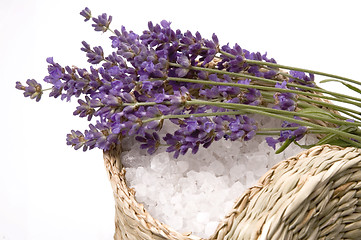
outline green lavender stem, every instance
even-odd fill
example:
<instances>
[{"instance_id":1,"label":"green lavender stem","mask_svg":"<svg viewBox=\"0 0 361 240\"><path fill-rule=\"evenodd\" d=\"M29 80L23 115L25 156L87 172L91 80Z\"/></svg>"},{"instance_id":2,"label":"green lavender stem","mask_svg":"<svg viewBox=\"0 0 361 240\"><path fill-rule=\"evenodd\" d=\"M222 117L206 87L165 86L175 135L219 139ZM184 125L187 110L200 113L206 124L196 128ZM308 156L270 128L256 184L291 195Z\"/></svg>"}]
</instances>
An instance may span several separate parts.
<instances>
[{"instance_id":1,"label":"green lavender stem","mask_svg":"<svg viewBox=\"0 0 361 240\"><path fill-rule=\"evenodd\" d=\"M198 117L210 116L233 115L239 115L247 113L251 113L263 115L284 120L290 122L298 123L303 126L307 126L317 130L320 130L325 133L333 133L339 136L346 138L352 138L358 141L361 141L361 137L350 133L341 131L336 128L325 127L309 122L292 118L293 117L282 116L282 115L258 110L254 109L246 108L241 111L220 112L210 113L191 114L175 115L164 115L157 117L148 119L143 121L143 123L147 123L147 122L165 119L179 118ZM361 147L361 143L354 142L353 145Z\"/></svg>"},{"instance_id":2,"label":"green lavender stem","mask_svg":"<svg viewBox=\"0 0 361 240\"><path fill-rule=\"evenodd\" d=\"M179 118L198 117L230 115L240 115L250 113L254 113L272 117L291 122L297 123L303 126L311 127L308 133L316 133L325 134L331 132L339 136L346 138L352 138L361 141L361 137L356 135L341 131L335 128L325 127L302 120L298 120L293 118L294 115L307 118L316 119L337 124L342 125L346 124L344 121L329 118L310 114L306 114L275 109L265 107L240 104L218 102L214 102L199 100L193 100L189 101L186 101L185 104L194 105L209 105L216 106L229 109L238 110L238 111L219 112L207 113L192 114L174 115L164 115L153 118L143 120L143 124L152 121L164 119ZM348 125L357 127L361 126L361 122L347 122L347 126ZM270 133L276 131L280 131L282 128L275 128L266 130ZM141 103L126 103L128 105L145 105ZM158 103L152 102L147 102L146 105L155 105ZM170 105L170 102L163 102L163 104ZM260 129L261 133L266 129ZM357 144L353 140L352 143ZM287 130L284 127L283 130Z\"/></svg>"},{"instance_id":3,"label":"green lavender stem","mask_svg":"<svg viewBox=\"0 0 361 240\"><path fill-rule=\"evenodd\" d=\"M282 117L286 115L291 116L296 116L319 120L327 122L334 123L340 125L344 125L346 124L352 126L361 126L361 122L347 122L334 119L313 114L310 114L298 112L292 112L284 110L280 110L266 107L249 105L232 103L216 102L212 102L201 100L190 100L192 101L187 101L188 104L195 105L208 105L215 106L228 109L237 110L245 110L243 111L253 110L258 111L259 114L262 114L262 112L266 113L270 113L279 115Z\"/></svg>"},{"instance_id":4,"label":"green lavender stem","mask_svg":"<svg viewBox=\"0 0 361 240\"><path fill-rule=\"evenodd\" d=\"M310 87L297 84L289 83L285 85L292 87L302 88L302 89L314 92L320 92L322 93L331 95L337 97L335 98L331 98L335 101L347 102L356 106L361 107L361 105L359 102L361 102L361 98L359 98L329 91L325 90L321 88ZM220 74L224 75L224 74L235 77L260 81L274 84L279 83L279 81L258 77L256 77L252 75L237 73L229 72L215 69L200 67L191 66L189 69L200 71L204 71L212 73ZM176 67L183 68L183 66L179 64L173 63L169 63L170 66ZM357 101L357 102L353 102L346 99L351 99ZM289 93L292 89L286 89ZM327 99L332 100L330 99L325 97L323 98ZM320 96L316 94L319 98Z\"/></svg>"},{"instance_id":5,"label":"green lavender stem","mask_svg":"<svg viewBox=\"0 0 361 240\"><path fill-rule=\"evenodd\" d=\"M257 135L268 135L272 134L273 135L278 135L279 137L280 131L285 131L289 130L294 131L292 130L296 130L300 127L285 127L283 128L279 127L281 128L259 128L257 131ZM311 127L308 127L307 129L307 133L312 134L325 134L327 133L321 130L315 129Z\"/></svg>"},{"instance_id":6,"label":"green lavender stem","mask_svg":"<svg viewBox=\"0 0 361 240\"><path fill-rule=\"evenodd\" d=\"M303 72L305 72L317 75L329 77L342 80L353 83L359 85L361 85L361 83L358 81L348 78L332 74L330 74L318 71L308 69L300 68L284 65L283 65L267 62L258 61L254 60L249 60L247 59L244 61L250 64L263 65L267 66L274 67L291 70Z\"/></svg>"},{"instance_id":7,"label":"green lavender stem","mask_svg":"<svg viewBox=\"0 0 361 240\"><path fill-rule=\"evenodd\" d=\"M253 88L261 90L280 92L286 92L300 94L307 96L321 98L328 99L326 100L340 101L346 103L355 105L359 107L361 107L361 105L356 102L345 99L336 98L327 96L323 96L315 93L306 92L297 90L287 89L278 88L265 86L253 85L242 84L234 83L216 82L212 81L193 79L180 78L172 77L168 77L167 80L174 81L190 82L208 85L218 85L229 86L238 87L246 89L249 88ZM159 79L155 79L153 80L157 80Z\"/></svg>"},{"instance_id":8,"label":"green lavender stem","mask_svg":"<svg viewBox=\"0 0 361 240\"><path fill-rule=\"evenodd\" d=\"M252 85L233 83L217 82L204 80L169 77L166 79L170 81L175 81L188 82L197 83L207 85L220 85L238 87L245 89L249 88L253 88L261 90L277 92L289 92L301 95L320 98L336 101L342 101L342 102L354 105L357 103L344 99L335 98L327 96L322 96L318 94L300 91L298 90L285 89L272 87ZM352 109L332 104L311 99L307 98L299 97L299 100L315 103L329 108L346 112L352 112L350 113L360 114L360 112ZM357 105L355 106L361 107L361 105ZM158 79L153 79L156 80Z\"/></svg>"},{"instance_id":9,"label":"green lavender stem","mask_svg":"<svg viewBox=\"0 0 361 240\"><path fill-rule=\"evenodd\" d=\"M193 100L189 101L186 101L185 104L190 105L204 105L215 106L227 109L236 110L241 110L239 111L223 112L207 113L203 113L199 115L193 115L196 116L211 116L230 115L234 115L243 114L247 111L246 109L258 110L262 115L262 112L266 113L267 112L273 113L282 116L288 115L289 116L298 116L307 118L311 119L315 119L340 125L346 124L344 121L321 116L317 115L310 114L297 112L292 112L284 110L280 110L266 107L241 104L232 103L216 102L201 100ZM143 105L151 106L159 103L154 102L147 102L145 103L124 103L124 105L131 106L145 106ZM348 125L355 126L361 126L361 122L347 122L347 126ZM155 119L151 118L143 121L144 123L155 120ZM166 101L162 103L166 105L171 105L171 102ZM187 118L187 115L179 115L183 118Z\"/></svg>"},{"instance_id":10,"label":"green lavender stem","mask_svg":"<svg viewBox=\"0 0 361 240\"><path fill-rule=\"evenodd\" d=\"M317 75L329 77L338 79L353 83L359 85L361 85L361 82L348 78L336 75L313 70L295 67L268 62L254 60L244 59L245 62L249 64L251 64L267 66L275 68L280 68L290 70L305 72ZM231 58L235 58L237 57L233 55L224 51L220 50L219 53L220 53Z\"/></svg>"}]
</instances>

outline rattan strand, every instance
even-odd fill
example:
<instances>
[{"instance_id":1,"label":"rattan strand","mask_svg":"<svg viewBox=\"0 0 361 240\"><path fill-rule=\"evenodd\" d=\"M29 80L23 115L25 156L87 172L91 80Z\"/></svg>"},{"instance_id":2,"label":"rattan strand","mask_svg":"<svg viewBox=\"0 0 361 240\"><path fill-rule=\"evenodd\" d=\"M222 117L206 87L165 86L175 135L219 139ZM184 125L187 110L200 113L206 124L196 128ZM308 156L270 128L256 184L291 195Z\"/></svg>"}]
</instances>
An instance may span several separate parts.
<instances>
[{"instance_id":1,"label":"rattan strand","mask_svg":"<svg viewBox=\"0 0 361 240\"><path fill-rule=\"evenodd\" d=\"M256 185L246 191L236 202L232 210L219 225L216 231L209 239L225 240L230 239L236 240L247 239L267 240L306 239L361 239L361 150L353 148L344 148L325 145L315 147L301 153L294 157L282 161L271 169L260 179ZM194 240L202 238L189 234L181 234L155 219L135 200L134 191L126 185L125 176L125 171L121 164L120 154L121 148L104 153L105 164L114 193L116 208L115 220L116 226L114 240L159 240L168 239L181 240L185 239Z\"/></svg>"}]
</instances>

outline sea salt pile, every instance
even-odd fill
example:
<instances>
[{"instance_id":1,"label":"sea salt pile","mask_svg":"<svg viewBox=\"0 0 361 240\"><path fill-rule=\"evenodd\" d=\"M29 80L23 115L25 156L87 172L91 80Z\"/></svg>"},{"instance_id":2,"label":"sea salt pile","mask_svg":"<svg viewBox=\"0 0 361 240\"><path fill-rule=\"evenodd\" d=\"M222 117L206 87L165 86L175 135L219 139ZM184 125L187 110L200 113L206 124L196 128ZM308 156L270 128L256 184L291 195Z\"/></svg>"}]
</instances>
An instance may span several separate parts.
<instances>
[{"instance_id":1,"label":"sea salt pile","mask_svg":"<svg viewBox=\"0 0 361 240\"><path fill-rule=\"evenodd\" d=\"M127 141L122 154L123 163L126 169L126 177L129 186L135 189L137 201L143 204L152 216L179 232L191 232L195 235L205 238L213 234L219 222L231 209L236 199L248 188L254 185L264 173L278 162L299 153L303 149L293 144L280 154L275 154L273 148L268 146L263 136L257 136L247 142L222 140L214 143L207 149L201 148L196 155L189 153L176 159L172 159L172 153L165 152L165 148L158 150L154 155L149 155L139 148L140 144L133 140ZM281 121L262 116L253 117L260 123L260 127L276 127L280 126ZM316 141L316 136L307 136L299 143L304 144L310 144ZM170 123L163 127L164 131L172 127Z\"/></svg>"}]
</instances>

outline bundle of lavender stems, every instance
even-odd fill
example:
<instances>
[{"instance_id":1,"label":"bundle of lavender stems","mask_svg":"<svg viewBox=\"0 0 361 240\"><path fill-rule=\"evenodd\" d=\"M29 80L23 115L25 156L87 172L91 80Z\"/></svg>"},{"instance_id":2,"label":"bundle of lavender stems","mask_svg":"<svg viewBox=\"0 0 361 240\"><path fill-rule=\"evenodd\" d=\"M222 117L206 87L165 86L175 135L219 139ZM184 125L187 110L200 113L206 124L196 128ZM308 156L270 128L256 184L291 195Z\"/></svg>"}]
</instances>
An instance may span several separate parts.
<instances>
[{"instance_id":1,"label":"bundle of lavender stems","mask_svg":"<svg viewBox=\"0 0 361 240\"><path fill-rule=\"evenodd\" d=\"M281 152L291 144L297 144L304 148L308 148L314 145L302 145L298 142L308 134L317 134L321 136L315 145L328 144L361 147L360 114L361 98L329 91L316 85L314 79L316 74L328 78L323 82L334 81L344 85L357 94L361 93L357 86L361 84L354 80L335 75L277 64L274 59L258 52L251 52L238 46L221 45L215 33L210 39L203 38L198 31L194 34L189 31L173 30L170 22L163 20L158 24L148 23L148 29L139 35L122 26L120 30L113 30L109 27L113 18L105 13L94 18L89 9L85 8L80 14L85 17L85 21L92 20L95 31L111 33L110 40L113 52L106 56L101 46L92 47L83 40L81 48L91 65L89 69L77 67L62 66L51 57L47 58L48 74L43 80L52 87L45 89L34 79L27 80L25 86L17 81L16 88L24 92L24 96L39 101L45 91L50 91L49 96L69 101L75 97L79 103L73 114L86 119L90 122L88 129L83 132L73 130L67 136L67 144L84 151L95 148L99 148L105 151L110 150L120 143L124 137L133 136L149 154L154 154L161 145L176 158L188 151L196 154L200 147L207 148L214 142L223 139L230 141L247 141L258 135L265 135L265 140L270 147L276 149L277 153ZM251 115L261 115L282 120L279 127L271 128L263 128ZM160 135L164 121L170 121L174 126L173 131ZM349 107L342 106L345 102Z\"/></svg>"}]
</instances>

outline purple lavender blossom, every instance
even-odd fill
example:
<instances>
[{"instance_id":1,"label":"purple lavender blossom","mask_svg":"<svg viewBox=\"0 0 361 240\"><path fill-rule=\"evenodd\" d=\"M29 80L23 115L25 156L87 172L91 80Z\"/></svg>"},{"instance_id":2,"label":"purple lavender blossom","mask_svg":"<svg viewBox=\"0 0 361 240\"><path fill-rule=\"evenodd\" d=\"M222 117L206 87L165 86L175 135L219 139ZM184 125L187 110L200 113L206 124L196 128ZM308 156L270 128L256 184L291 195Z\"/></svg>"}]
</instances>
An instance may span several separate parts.
<instances>
[{"instance_id":1,"label":"purple lavender blossom","mask_svg":"<svg viewBox=\"0 0 361 240\"><path fill-rule=\"evenodd\" d=\"M181 121L179 129L172 134L169 133L163 138L169 146L166 151L169 152L174 152L174 158L178 158L179 154L183 155L190 149L194 155L198 150L200 146L207 148L213 141L217 141L223 138L227 140L236 141L234 140L242 139L246 141L254 137L258 127L255 125L255 121L247 116L243 115L244 116L237 116L234 118L226 116L219 117L215 117L212 119L205 117L193 117Z\"/></svg>"},{"instance_id":2,"label":"purple lavender blossom","mask_svg":"<svg viewBox=\"0 0 361 240\"><path fill-rule=\"evenodd\" d=\"M88 57L88 62L92 64L97 64L104 60L104 54L103 50L101 46L95 47L94 46L93 50L91 49L89 44L87 44L84 40L82 43L84 47L80 49L88 54L85 55Z\"/></svg>"},{"instance_id":3,"label":"purple lavender blossom","mask_svg":"<svg viewBox=\"0 0 361 240\"><path fill-rule=\"evenodd\" d=\"M81 69L79 68L66 66L63 68L58 63L54 62L53 58L47 58L47 62L49 63L48 70L49 75L44 78L44 81L53 85L52 92L48 95L55 98L61 96L62 100L66 99L69 102L72 96L78 97L82 94L89 94L98 88L102 87L102 82L98 80L98 71L91 67L89 72L85 69Z\"/></svg>"},{"instance_id":4,"label":"purple lavender blossom","mask_svg":"<svg viewBox=\"0 0 361 240\"><path fill-rule=\"evenodd\" d=\"M295 100L296 100L296 94L288 92L280 92L282 93L277 92L274 94L275 104L273 108L276 109L290 111L294 111L296 108L297 104ZM287 85L286 87L287 82L285 81L284 81L280 84L281 83L276 83L275 88L287 89Z\"/></svg>"},{"instance_id":5,"label":"purple lavender blossom","mask_svg":"<svg viewBox=\"0 0 361 240\"><path fill-rule=\"evenodd\" d=\"M253 88L247 88L248 91L243 94L243 99L244 97L243 103L246 104L256 106L261 104L262 102L262 96L260 90Z\"/></svg>"},{"instance_id":6,"label":"purple lavender blossom","mask_svg":"<svg viewBox=\"0 0 361 240\"><path fill-rule=\"evenodd\" d=\"M26 82L28 86L23 86L20 82L16 82L16 89L25 91L24 92L24 97L30 97L31 99L35 99L37 102L40 101L41 97L43 93L41 84L37 83L36 80L32 79L28 79Z\"/></svg>"},{"instance_id":7,"label":"purple lavender blossom","mask_svg":"<svg viewBox=\"0 0 361 240\"><path fill-rule=\"evenodd\" d=\"M78 101L79 105L73 113L73 115L79 115L79 117L86 117L87 115L87 120L90 121L94 115L95 111L96 110L92 107L91 106L91 100L87 95L85 98L85 101L80 99Z\"/></svg>"},{"instance_id":8,"label":"purple lavender blossom","mask_svg":"<svg viewBox=\"0 0 361 240\"><path fill-rule=\"evenodd\" d=\"M292 123L287 121L285 121L282 123L282 127L284 128L293 127L299 127L295 130L282 130L280 133L280 137L276 138L270 137L266 137L266 141L270 147L274 148L275 149L277 143L282 143L286 141L288 139L294 141L298 141L304 137L307 131L307 127L303 126L300 126L300 125L296 123ZM300 120L299 116L294 118Z\"/></svg>"},{"instance_id":9,"label":"purple lavender blossom","mask_svg":"<svg viewBox=\"0 0 361 240\"><path fill-rule=\"evenodd\" d=\"M308 77L307 74L303 72L291 70L289 73L293 77L295 78L290 78L291 83L292 82L295 82L301 85L305 85L310 87L314 87L315 86L314 81L314 75L310 73ZM302 89L301 87L300 89Z\"/></svg>"},{"instance_id":10,"label":"purple lavender blossom","mask_svg":"<svg viewBox=\"0 0 361 240\"><path fill-rule=\"evenodd\" d=\"M243 140L247 141L253 138L255 135L257 128L253 119L245 115L237 115L236 118L229 123L229 129L231 132L229 135L230 140L234 141L238 139L243 138Z\"/></svg>"},{"instance_id":11,"label":"purple lavender blossom","mask_svg":"<svg viewBox=\"0 0 361 240\"><path fill-rule=\"evenodd\" d=\"M225 52L231 54L235 56L235 58L231 58L231 57L225 55L221 55L222 61L218 63L218 68L221 69L225 69L230 72L240 72L247 68L248 65L244 62L244 51L237 43L232 49L228 44L221 47L221 49Z\"/></svg>"},{"instance_id":12,"label":"purple lavender blossom","mask_svg":"<svg viewBox=\"0 0 361 240\"><path fill-rule=\"evenodd\" d=\"M81 15L85 18L84 20L85 22L91 19L91 12L89 8L87 6L85 9L80 12L80 16Z\"/></svg>"},{"instance_id":13,"label":"purple lavender blossom","mask_svg":"<svg viewBox=\"0 0 361 240\"><path fill-rule=\"evenodd\" d=\"M86 53L87 61L93 65L88 69L65 66L55 62L52 57L47 58L48 74L43 80L52 85L50 96L69 101L73 98L81 98L73 114L82 117L87 117L88 121L96 118L96 124L90 124L89 129L82 132L73 130L67 137L67 144L77 149L83 148L83 150L97 148L108 150L120 143L120 139L125 136L136 136L136 140L141 142L141 148L146 149L150 155L155 152L161 144L168 144L167 152L173 152L175 158L189 151L195 154L201 147L209 147L213 141L224 139L234 141L240 139L246 141L252 139L258 130L256 122L247 115L204 117L188 117L193 114L213 112L214 113L232 111L221 107L192 105L192 100L200 99L206 101L252 105L256 106L266 104L259 89L219 85L210 85L177 81L172 81L171 77L195 80L199 79L219 83L230 83L253 84L252 80L198 70L194 67L214 68L218 70L272 79L280 72L274 68L263 68L258 65L246 63L246 59L276 63L274 59L268 58L266 54L254 53L242 48L236 43L232 48L228 45L220 46L217 35L213 34L211 39L205 39L198 31L194 34L189 31L172 30L170 21L163 20L158 24L148 23L148 28L140 35L128 30L123 26L118 30L110 30L112 17L104 13L96 18L92 17L89 7L79 13L87 21L92 18L94 30L105 32L109 30L113 33L110 39L113 51L107 56L101 46L92 47L83 40L81 50ZM296 107L296 95L289 93L279 92L274 95L275 109L294 111ZM24 91L24 95L39 100L43 92L41 85L34 80L27 80L28 88L17 82L16 88ZM274 148L275 144L290 138L300 139L305 134L305 129L301 127L294 131L281 131L280 138L266 140ZM176 130L161 137L157 132L162 128L164 120L162 116L184 115L184 118L171 118L170 121L175 124ZM292 81L300 81L309 86L313 81L313 75L308 76L303 73L290 71ZM285 82L275 84L276 88L287 89ZM285 127L293 125L288 122Z\"/></svg>"},{"instance_id":14,"label":"purple lavender blossom","mask_svg":"<svg viewBox=\"0 0 361 240\"><path fill-rule=\"evenodd\" d=\"M109 26L112 20L112 16L110 16L108 17L106 13L102 13L104 14L98 16L98 18L93 17L92 19L94 23L94 24L91 25L93 26L95 31L99 31L106 32L109 28ZM89 12L91 11L88 8Z\"/></svg>"},{"instance_id":15,"label":"purple lavender blossom","mask_svg":"<svg viewBox=\"0 0 361 240\"><path fill-rule=\"evenodd\" d=\"M48 67L48 71L49 75L44 78L44 81L52 84L55 88L59 89L62 87L62 83L60 79L63 77L63 72L62 68L59 64L54 62L52 57L50 57L45 60L50 64Z\"/></svg>"},{"instance_id":16,"label":"purple lavender blossom","mask_svg":"<svg viewBox=\"0 0 361 240\"><path fill-rule=\"evenodd\" d=\"M147 149L148 154L153 154L158 148L160 144L160 140L159 135L155 132L151 133L153 134L147 133L145 133L144 137L140 136L138 136L135 138L137 141L142 142L141 147L143 149Z\"/></svg>"},{"instance_id":17,"label":"purple lavender blossom","mask_svg":"<svg viewBox=\"0 0 361 240\"><path fill-rule=\"evenodd\" d=\"M84 131L84 134L79 131L72 130L71 133L67 135L67 144L72 146L76 149L83 147L83 151L86 151L88 149L92 149L95 147L99 148L103 150L109 150L112 146L113 148L116 144L120 144L119 135L111 132L110 128L104 123L98 121L96 125L89 124L89 130Z\"/></svg>"},{"instance_id":18,"label":"purple lavender blossom","mask_svg":"<svg viewBox=\"0 0 361 240\"><path fill-rule=\"evenodd\" d=\"M84 146L83 151L84 151L88 150L87 149L86 145L85 147L84 145L86 141L85 142L84 134L79 131L76 131L72 130L70 134L67 134L67 140L66 138L67 144L73 146L75 150L77 150Z\"/></svg>"}]
</instances>

